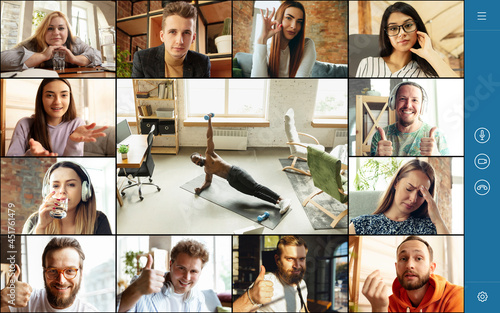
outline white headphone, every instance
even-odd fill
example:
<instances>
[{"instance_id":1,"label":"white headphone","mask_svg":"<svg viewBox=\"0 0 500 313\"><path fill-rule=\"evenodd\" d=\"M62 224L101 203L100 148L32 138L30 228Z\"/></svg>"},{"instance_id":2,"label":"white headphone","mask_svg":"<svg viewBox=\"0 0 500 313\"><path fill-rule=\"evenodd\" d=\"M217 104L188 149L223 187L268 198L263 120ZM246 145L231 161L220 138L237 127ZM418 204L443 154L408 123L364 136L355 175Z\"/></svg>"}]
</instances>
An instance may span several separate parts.
<instances>
[{"instance_id":1,"label":"white headphone","mask_svg":"<svg viewBox=\"0 0 500 313\"><path fill-rule=\"evenodd\" d=\"M166 290L165 295L167 295L169 296L175 293L175 290L172 282L171 281L167 281L165 282ZM185 294L184 295L183 301L186 302L191 302L194 298L193 293L194 293L192 289Z\"/></svg>"},{"instance_id":2,"label":"white headphone","mask_svg":"<svg viewBox=\"0 0 500 313\"><path fill-rule=\"evenodd\" d=\"M77 163L68 161L64 161L62 162L58 162L52 165L47 171L44 177L42 191L42 195L44 199L50 192L50 174L55 168L59 167L61 163L70 163L74 165L79 167L86 176L82 182L82 191L81 200L84 202L88 201L92 195L90 177L84 167Z\"/></svg>"},{"instance_id":3,"label":"white headphone","mask_svg":"<svg viewBox=\"0 0 500 313\"><path fill-rule=\"evenodd\" d=\"M398 93L400 87L406 85L408 85L416 87L420 89L422 94L422 102L420 115L422 115L426 113L428 96L423 87L416 83L411 81L406 81L398 84L393 88L391 92L389 97L388 104L391 110L395 110L397 93Z\"/></svg>"}]
</instances>

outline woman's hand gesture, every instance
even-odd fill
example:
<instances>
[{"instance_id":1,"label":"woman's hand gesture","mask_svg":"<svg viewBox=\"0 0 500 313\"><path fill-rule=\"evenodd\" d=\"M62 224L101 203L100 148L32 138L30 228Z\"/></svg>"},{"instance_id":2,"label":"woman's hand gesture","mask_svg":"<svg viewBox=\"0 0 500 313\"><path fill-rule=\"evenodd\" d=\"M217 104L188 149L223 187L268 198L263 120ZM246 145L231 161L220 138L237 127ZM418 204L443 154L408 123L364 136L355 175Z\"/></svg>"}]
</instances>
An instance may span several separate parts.
<instances>
[{"instance_id":1,"label":"woman's hand gesture","mask_svg":"<svg viewBox=\"0 0 500 313\"><path fill-rule=\"evenodd\" d=\"M449 231L444 223L444 222L441 217L438 207L434 199L430 193L426 187L425 189L424 185L420 186L420 190L422 193L424 198L427 203L427 206L428 214L432 222L436 227L438 235L439 234L449 234Z\"/></svg>"},{"instance_id":2,"label":"woman's hand gesture","mask_svg":"<svg viewBox=\"0 0 500 313\"><path fill-rule=\"evenodd\" d=\"M43 147L39 142L31 138L29 141L30 151L31 155L38 156L58 156L58 154L53 152L50 152Z\"/></svg>"},{"instance_id":3,"label":"woman's hand gesture","mask_svg":"<svg viewBox=\"0 0 500 313\"><path fill-rule=\"evenodd\" d=\"M417 39L421 48L416 49L411 47L410 52L414 53L424 59L428 60L436 53L433 48L431 40L428 34L424 32L418 31L417 32Z\"/></svg>"},{"instance_id":4,"label":"woman's hand gesture","mask_svg":"<svg viewBox=\"0 0 500 313\"><path fill-rule=\"evenodd\" d=\"M71 134L69 138L73 141L76 142L95 142L97 137L104 137L107 135L101 131L103 131L109 127L105 126L94 130L96 123L93 123L89 125L83 125L75 129L75 131Z\"/></svg>"},{"instance_id":5,"label":"woman's hand gesture","mask_svg":"<svg viewBox=\"0 0 500 313\"><path fill-rule=\"evenodd\" d=\"M277 20L273 20L273 18L275 14L275 8L273 8L273 10L271 14L269 14L269 9L266 9L265 15L262 9L260 9L260 10L262 17L263 22L262 27L262 31L261 35L258 40L259 45L260 44L267 44L267 40L282 30L282 24L279 24Z\"/></svg>"},{"instance_id":6,"label":"woman's hand gesture","mask_svg":"<svg viewBox=\"0 0 500 313\"><path fill-rule=\"evenodd\" d=\"M52 59L54 54L56 50L57 50L62 46L49 46L42 52L41 53L46 61L50 60Z\"/></svg>"}]
</instances>

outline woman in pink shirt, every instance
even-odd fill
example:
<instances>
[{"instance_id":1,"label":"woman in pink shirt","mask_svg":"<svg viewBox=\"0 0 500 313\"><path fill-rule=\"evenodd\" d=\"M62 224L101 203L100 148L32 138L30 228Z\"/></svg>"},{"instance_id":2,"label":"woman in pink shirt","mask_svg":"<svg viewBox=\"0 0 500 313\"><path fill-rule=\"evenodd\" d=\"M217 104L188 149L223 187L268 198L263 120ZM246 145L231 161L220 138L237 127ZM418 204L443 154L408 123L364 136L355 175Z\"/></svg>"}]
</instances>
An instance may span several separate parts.
<instances>
[{"instance_id":1,"label":"woman in pink shirt","mask_svg":"<svg viewBox=\"0 0 500 313\"><path fill-rule=\"evenodd\" d=\"M76 116L76 109L70 83L65 79L58 78L54 79L44 79L40 85L37 92L35 104L35 114L30 117L22 118L16 125L8 151L6 156L83 156L83 142L95 142L96 138L106 136L102 131L108 128L107 126L94 130L95 126L95 122L87 126L82 119Z\"/></svg>"}]
</instances>

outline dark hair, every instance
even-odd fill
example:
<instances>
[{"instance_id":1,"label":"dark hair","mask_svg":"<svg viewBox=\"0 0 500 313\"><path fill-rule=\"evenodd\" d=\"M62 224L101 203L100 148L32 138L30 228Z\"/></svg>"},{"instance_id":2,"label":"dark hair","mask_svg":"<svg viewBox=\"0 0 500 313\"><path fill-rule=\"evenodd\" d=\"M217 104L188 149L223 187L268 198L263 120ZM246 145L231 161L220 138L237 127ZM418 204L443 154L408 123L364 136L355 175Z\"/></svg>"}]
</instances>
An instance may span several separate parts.
<instances>
[{"instance_id":1,"label":"dark hair","mask_svg":"<svg viewBox=\"0 0 500 313\"><path fill-rule=\"evenodd\" d=\"M397 248L396 254L398 254L399 249L402 244L408 241L415 240L417 240L423 243L427 246L429 253L431 263L433 260L433 250L429 243L420 237L412 235L408 237L399 244Z\"/></svg>"},{"instance_id":2,"label":"dark hair","mask_svg":"<svg viewBox=\"0 0 500 313\"><path fill-rule=\"evenodd\" d=\"M202 268L209 259L209 253L206 247L201 243L191 239L187 239L179 242L174 246L171 252L171 261L175 261L177 257L180 253L185 253L191 257L195 258L199 258L202 262Z\"/></svg>"},{"instance_id":3,"label":"dark hair","mask_svg":"<svg viewBox=\"0 0 500 313\"><path fill-rule=\"evenodd\" d=\"M407 176L409 172L413 171L418 170L426 174L429 179L431 183L430 185L429 192L434 197L435 183L435 172L433 168L430 164L422 160L414 159L401 166L397 172L392 179L390 183L377 208L373 214L378 214L386 212L391 206L394 200L395 196L395 187L398 182L403 178ZM427 201L424 201L422 205L418 209L411 213L411 217L412 216L420 218L424 217L428 217L428 210Z\"/></svg>"},{"instance_id":4,"label":"dark hair","mask_svg":"<svg viewBox=\"0 0 500 313\"><path fill-rule=\"evenodd\" d=\"M66 79L60 78L52 78L48 79L43 79L38 89L35 102L35 109L34 120L30 128L30 132L28 140L32 138L40 143L44 148L50 152L53 152L50 142L50 136L47 127L47 113L44 108L43 101L43 92L46 85L54 81L62 81L69 87L70 95L70 100L68 108L62 119L63 122L71 121L77 117L76 108L70 83ZM29 149L29 145L27 140L26 145L26 149Z\"/></svg>"},{"instance_id":5,"label":"dark hair","mask_svg":"<svg viewBox=\"0 0 500 313\"><path fill-rule=\"evenodd\" d=\"M385 30L389 18L391 14L395 12L399 12L409 16L413 19L417 26L417 30L422 32L427 33L425 25L421 18L415 9L410 5L406 3L402 2L396 2L388 7L383 14L380 26L379 38L380 54L381 57L385 57L391 55L394 49L387 34ZM422 71L428 76L438 77L437 73L431 65L424 59L420 57L414 53L411 53L412 60L416 61ZM413 48L417 49L421 47L417 39Z\"/></svg>"},{"instance_id":6,"label":"dark hair","mask_svg":"<svg viewBox=\"0 0 500 313\"><path fill-rule=\"evenodd\" d=\"M167 17L173 15L177 15L184 18L188 19L190 18L194 20L195 26L197 21L197 10L194 6L189 3L182 1L174 1L176 2L171 2L165 6L163 10L162 23L162 29L164 28L164 24Z\"/></svg>"},{"instance_id":7,"label":"dark hair","mask_svg":"<svg viewBox=\"0 0 500 313\"><path fill-rule=\"evenodd\" d=\"M46 268L46 257L49 252L59 250L66 248L71 248L75 249L78 253L80 257L80 263L79 265L80 269L83 269L83 262L85 258L85 255L79 243L75 238L67 237L53 237L46 246L43 252L42 257L42 264L43 268Z\"/></svg>"},{"instance_id":8,"label":"dark hair","mask_svg":"<svg viewBox=\"0 0 500 313\"><path fill-rule=\"evenodd\" d=\"M302 238L298 236L283 236L278 242L276 251L277 250L276 254L281 257L283 246L291 245L296 246L304 246L307 252L308 249L306 241Z\"/></svg>"},{"instance_id":9,"label":"dark hair","mask_svg":"<svg viewBox=\"0 0 500 313\"><path fill-rule=\"evenodd\" d=\"M300 2L294 1L285 1L280 6L276 12L275 16L275 20L278 21L278 25L282 23L286 8L293 7L300 9L303 13L303 21L300 32L288 43L290 54L289 73L289 77L295 77L297 71L301 63L304 51L305 39L306 14L303 6ZM279 77L280 57L281 53L280 43L282 39L282 32L279 32L279 35L273 37L271 45L268 70L269 77Z\"/></svg>"}]
</instances>

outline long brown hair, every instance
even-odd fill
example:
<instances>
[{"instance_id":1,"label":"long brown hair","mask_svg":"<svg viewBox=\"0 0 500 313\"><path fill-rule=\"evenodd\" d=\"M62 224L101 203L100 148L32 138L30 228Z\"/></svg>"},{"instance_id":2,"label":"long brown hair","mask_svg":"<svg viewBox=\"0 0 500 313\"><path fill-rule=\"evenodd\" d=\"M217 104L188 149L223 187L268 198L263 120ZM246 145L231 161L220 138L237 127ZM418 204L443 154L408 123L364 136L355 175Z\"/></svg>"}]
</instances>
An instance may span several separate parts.
<instances>
[{"instance_id":1,"label":"long brown hair","mask_svg":"<svg viewBox=\"0 0 500 313\"><path fill-rule=\"evenodd\" d=\"M394 200L395 196L395 187L398 182L404 177L408 176L409 172L413 171L418 170L427 175L431 183L430 186L429 191L432 196L434 196L435 184L435 172L433 168L430 164L422 160L414 159L401 166L397 173L392 179L390 184L382 198L379 203L377 208L373 214L380 214L388 211L392 204ZM428 217L428 210L427 203L425 200L422 205L418 209L411 213L411 217L412 216L420 218L424 217Z\"/></svg>"},{"instance_id":2,"label":"long brown hair","mask_svg":"<svg viewBox=\"0 0 500 313\"><path fill-rule=\"evenodd\" d=\"M296 74L302 60L304 51L305 37L306 15L304 7L300 2L292 1L286 1L281 4L276 13L275 20L278 21L278 25L282 23L285 12L287 8L292 7L299 8L303 13L303 23L300 31L288 44L290 52L289 77L295 77ZM283 35L281 30L278 35L273 36L270 52L268 71L269 77L279 77L280 57L280 45Z\"/></svg>"},{"instance_id":3,"label":"long brown hair","mask_svg":"<svg viewBox=\"0 0 500 313\"><path fill-rule=\"evenodd\" d=\"M49 178L57 168L69 168L75 171L80 178L83 186L84 181L88 183L91 195L85 203L82 199L76 207L75 226L75 234L94 234L95 224L97 217L96 202L95 193L89 177L87 175L82 169L82 167L76 163L67 161L63 161L53 165L50 169ZM45 228L45 234L61 234L62 226L61 220L55 219ZM36 211L32 216L39 214Z\"/></svg>"},{"instance_id":4,"label":"long brown hair","mask_svg":"<svg viewBox=\"0 0 500 313\"><path fill-rule=\"evenodd\" d=\"M70 50L72 50L72 48L75 44L75 37L71 31L71 27L66 16L62 12L58 11L54 11L44 17L44 18L36 29L34 34L32 36L15 46L25 46L30 43L35 46L35 52L44 52L48 46L45 40L45 34L46 34L51 21L55 17L60 17L64 19L68 30L68 34L67 39L64 45Z\"/></svg>"},{"instance_id":5,"label":"long brown hair","mask_svg":"<svg viewBox=\"0 0 500 313\"><path fill-rule=\"evenodd\" d=\"M62 81L69 87L70 91L70 102L67 110L62 119L63 122L71 121L77 117L76 108L71 86L68 80L61 78L53 78L49 79L44 79L41 83L38 89L35 102L35 110L34 119L33 123L30 128L30 137L27 139L32 138L40 143L44 148L50 152L53 152L50 142L50 137L48 133L47 124L47 113L44 108L43 101L43 95L44 87L48 84L54 81ZM28 141L26 141L26 149L29 149Z\"/></svg>"}]
</instances>

